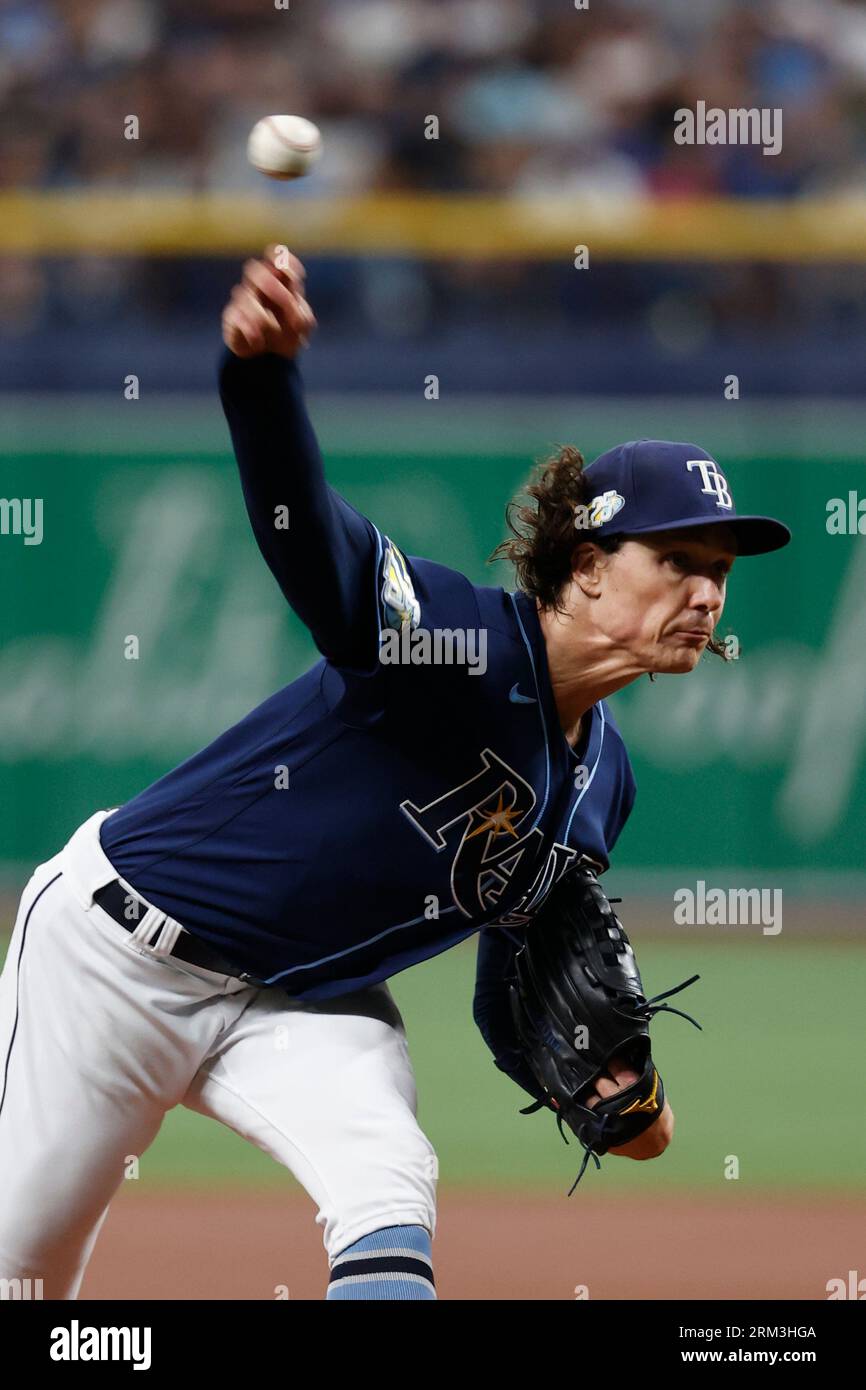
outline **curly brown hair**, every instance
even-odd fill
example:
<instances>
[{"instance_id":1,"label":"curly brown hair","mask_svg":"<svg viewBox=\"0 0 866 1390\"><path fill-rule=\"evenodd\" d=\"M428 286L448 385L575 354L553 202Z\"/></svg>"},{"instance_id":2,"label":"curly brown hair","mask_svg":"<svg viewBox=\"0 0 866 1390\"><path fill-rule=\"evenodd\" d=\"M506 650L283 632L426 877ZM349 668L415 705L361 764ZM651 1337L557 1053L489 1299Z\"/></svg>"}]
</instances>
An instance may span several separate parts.
<instances>
[{"instance_id":1,"label":"curly brown hair","mask_svg":"<svg viewBox=\"0 0 866 1390\"><path fill-rule=\"evenodd\" d=\"M527 484L506 508L506 523L512 534L494 549L488 561L505 558L515 566L517 586L539 602L542 608L560 611L563 591L571 576L575 549L583 540L575 534L575 506L591 502L592 486L584 471L586 465L582 452L572 445L562 445L556 454L537 464ZM593 538L593 543L606 554L616 553L625 538L621 533ZM705 648L726 661L730 660L723 642L713 635Z\"/></svg>"}]
</instances>

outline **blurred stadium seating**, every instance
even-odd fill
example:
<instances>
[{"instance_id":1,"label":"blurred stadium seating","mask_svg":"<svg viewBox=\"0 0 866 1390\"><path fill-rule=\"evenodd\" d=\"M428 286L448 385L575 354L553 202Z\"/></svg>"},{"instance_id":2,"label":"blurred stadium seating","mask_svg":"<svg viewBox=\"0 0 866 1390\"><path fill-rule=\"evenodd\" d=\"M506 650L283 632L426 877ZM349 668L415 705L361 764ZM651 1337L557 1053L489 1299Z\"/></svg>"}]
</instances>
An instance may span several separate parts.
<instances>
[{"instance_id":1,"label":"blurred stadium seating","mask_svg":"<svg viewBox=\"0 0 866 1390\"><path fill-rule=\"evenodd\" d=\"M432 358L463 389L591 393L712 391L733 360L752 394L854 394L865 376L866 11L842 0L779 0L761 7L732 0L624 0L578 12L560 0L324 0L283 10L245 0L0 0L0 380L6 389L104 389L118 350L135 352L152 387L203 388L211 383L214 306L234 277L236 258L273 234L304 253L323 332L308 369L311 385L344 389L408 389ZM286 109L310 114L323 129L326 154L314 177L291 187L269 184L248 167L243 153L248 129L263 112ZM774 158L751 146L676 146L672 113L700 98L717 105L783 107L785 144ZM580 241L592 247L592 275L575 273L569 252ZM123 120L138 115L139 140L122 139ZM425 117L441 121L438 140L425 139ZM476 204L493 199L485 222Z\"/></svg>"}]
</instances>

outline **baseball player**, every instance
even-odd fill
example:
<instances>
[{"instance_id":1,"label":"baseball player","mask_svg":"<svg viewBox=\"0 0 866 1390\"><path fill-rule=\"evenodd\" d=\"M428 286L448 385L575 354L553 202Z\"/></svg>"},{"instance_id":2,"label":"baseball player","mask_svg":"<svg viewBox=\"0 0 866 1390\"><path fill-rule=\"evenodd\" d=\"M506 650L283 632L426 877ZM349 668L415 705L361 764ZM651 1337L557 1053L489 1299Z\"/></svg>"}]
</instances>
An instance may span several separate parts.
<instances>
[{"instance_id":1,"label":"baseball player","mask_svg":"<svg viewBox=\"0 0 866 1390\"><path fill-rule=\"evenodd\" d=\"M518 591L482 586L431 560L410 557L327 485L296 361L314 326L301 263L271 250L247 264L224 312L220 386L252 532L287 602L310 630L322 659L202 750L117 809L97 811L24 888L0 989L0 1278L41 1278L47 1298L74 1298L127 1157L144 1153L169 1109L180 1104L221 1121L289 1168L316 1203L330 1266L330 1300L434 1299L431 1251L435 1220L436 1156L416 1119L416 1094L404 1028L386 982L393 975L480 932L475 1018L499 1065L537 1100L545 1095L526 1063L508 1004L508 983L522 935L556 884L575 867L602 874L634 801L635 779L605 697L646 673L688 674L711 647L733 560L786 545L791 533L777 520L737 515L727 481L709 454L694 445L643 440L613 448L585 470L578 451L566 447L536 476L502 551L516 563ZM643 1134L610 1151L641 1160L664 1150L674 1121L667 1101ZM586 1104L600 1104L636 1079L626 1059L614 1056Z\"/></svg>"}]
</instances>

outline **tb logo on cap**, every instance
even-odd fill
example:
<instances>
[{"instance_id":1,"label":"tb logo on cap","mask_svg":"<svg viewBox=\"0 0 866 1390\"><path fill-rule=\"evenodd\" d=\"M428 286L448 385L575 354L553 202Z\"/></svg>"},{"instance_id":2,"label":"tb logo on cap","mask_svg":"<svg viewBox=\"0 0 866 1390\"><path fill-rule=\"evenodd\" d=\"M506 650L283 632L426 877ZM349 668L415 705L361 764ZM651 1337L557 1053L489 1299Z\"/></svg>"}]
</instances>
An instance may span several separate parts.
<instances>
[{"instance_id":1,"label":"tb logo on cap","mask_svg":"<svg viewBox=\"0 0 866 1390\"><path fill-rule=\"evenodd\" d=\"M701 493L715 496L717 506L727 509L733 508L733 500L726 479L719 470L715 462L711 460L702 459L686 461L686 466L689 471L696 467L700 470L702 481Z\"/></svg>"}]
</instances>

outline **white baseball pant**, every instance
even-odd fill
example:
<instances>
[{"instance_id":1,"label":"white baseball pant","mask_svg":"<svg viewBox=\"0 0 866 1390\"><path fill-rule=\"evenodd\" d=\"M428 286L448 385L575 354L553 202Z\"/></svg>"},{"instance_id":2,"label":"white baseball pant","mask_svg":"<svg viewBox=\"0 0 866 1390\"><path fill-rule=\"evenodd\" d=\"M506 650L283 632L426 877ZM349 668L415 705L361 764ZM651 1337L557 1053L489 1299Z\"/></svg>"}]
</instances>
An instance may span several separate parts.
<instances>
[{"instance_id":1,"label":"white baseball pant","mask_svg":"<svg viewBox=\"0 0 866 1390\"><path fill-rule=\"evenodd\" d=\"M93 902L93 893L118 876L101 847L98 831L106 810L85 821L58 855L38 867L23 893L0 985L0 1278L42 1279L44 1298L76 1298L89 1256L129 1157L145 1154L168 1110L180 1104L219 1120L286 1166L316 1202L329 1261L354 1241L382 1227L411 1224L434 1231L436 1159L416 1119L416 1090L402 1020L386 984L320 1003L297 1003L277 988L258 988L159 954L181 929L152 907L129 933ZM146 940L165 922L156 947Z\"/></svg>"}]
</instances>

